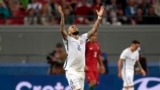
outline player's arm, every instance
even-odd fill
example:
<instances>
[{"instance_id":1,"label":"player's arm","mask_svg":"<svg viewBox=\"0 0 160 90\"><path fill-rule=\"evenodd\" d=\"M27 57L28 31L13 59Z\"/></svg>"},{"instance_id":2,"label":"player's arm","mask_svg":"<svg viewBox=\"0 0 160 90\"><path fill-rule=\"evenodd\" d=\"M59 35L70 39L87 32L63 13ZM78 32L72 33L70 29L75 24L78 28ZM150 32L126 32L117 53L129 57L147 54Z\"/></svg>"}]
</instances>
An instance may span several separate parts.
<instances>
[{"instance_id":1,"label":"player's arm","mask_svg":"<svg viewBox=\"0 0 160 90\"><path fill-rule=\"evenodd\" d=\"M98 62L99 63L100 73L103 74L105 73L105 68L103 62L103 58L100 54Z\"/></svg>"},{"instance_id":2,"label":"player's arm","mask_svg":"<svg viewBox=\"0 0 160 90\"><path fill-rule=\"evenodd\" d=\"M138 59L136 62L138 66L139 67L142 74L144 77L146 74L146 73L142 67Z\"/></svg>"},{"instance_id":3,"label":"player's arm","mask_svg":"<svg viewBox=\"0 0 160 90\"><path fill-rule=\"evenodd\" d=\"M118 61L118 77L120 77L121 79L122 75L121 76L122 67L123 59L120 58Z\"/></svg>"},{"instance_id":4,"label":"player's arm","mask_svg":"<svg viewBox=\"0 0 160 90\"><path fill-rule=\"evenodd\" d=\"M95 23L92 28L88 33L88 38L89 38L96 33L101 22L103 14L105 9L104 10L104 6L101 6L100 10L98 10L100 11L96 10L98 17L96 21L95 22Z\"/></svg>"},{"instance_id":5,"label":"player's arm","mask_svg":"<svg viewBox=\"0 0 160 90\"><path fill-rule=\"evenodd\" d=\"M58 9L58 11L61 17L60 24L60 28L61 34L64 40L67 40L67 33L65 29L65 25L64 14L61 6L59 4Z\"/></svg>"}]
</instances>

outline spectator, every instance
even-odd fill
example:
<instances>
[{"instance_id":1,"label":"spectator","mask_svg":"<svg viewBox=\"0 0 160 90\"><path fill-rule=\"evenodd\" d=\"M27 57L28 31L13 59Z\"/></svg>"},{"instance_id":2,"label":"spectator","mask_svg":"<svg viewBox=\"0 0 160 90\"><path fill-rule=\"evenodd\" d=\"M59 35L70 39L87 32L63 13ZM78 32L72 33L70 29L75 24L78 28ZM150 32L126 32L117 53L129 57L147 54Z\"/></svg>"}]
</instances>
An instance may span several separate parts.
<instances>
[{"instance_id":1,"label":"spectator","mask_svg":"<svg viewBox=\"0 0 160 90\"><path fill-rule=\"evenodd\" d=\"M160 20L158 16L155 14L154 8L155 7L151 6L148 8L148 12L147 16L144 17L145 23L146 24L160 24Z\"/></svg>"},{"instance_id":2,"label":"spectator","mask_svg":"<svg viewBox=\"0 0 160 90\"><path fill-rule=\"evenodd\" d=\"M119 4L117 10L116 10L118 21L123 24L128 24L129 22L129 21L125 14L123 9L122 4Z\"/></svg>"},{"instance_id":3,"label":"spectator","mask_svg":"<svg viewBox=\"0 0 160 90\"><path fill-rule=\"evenodd\" d=\"M87 16L90 12L88 11L91 11L91 5L87 3L86 4L86 0L80 0L77 5L75 10L76 18L74 21L75 24L89 24L89 22L87 18Z\"/></svg>"},{"instance_id":4,"label":"spectator","mask_svg":"<svg viewBox=\"0 0 160 90\"><path fill-rule=\"evenodd\" d=\"M94 4L92 5L92 9L95 10L99 10L101 5L102 5L102 0L95 0Z\"/></svg>"},{"instance_id":5,"label":"spectator","mask_svg":"<svg viewBox=\"0 0 160 90\"><path fill-rule=\"evenodd\" d=\"M58 15L57 9L58 5L58 2L55 0L51 0L50 3L51 10L52 16L57 17Z\"/></svg>"},{"instance_id":6,"label":"spectator","mask_svg":"<svg viewBox=\"0 0 160 90\"><path fill-rule=\"evenodd\" d=\"M157 1L154 5L155 14L158 16L160 16L160 0L157 0Z\"/></svg>"},{"instance_id":7,"label":"spectator","mask_svg":"<svg viewBox=\"0 0 160 90\"><path fill-rule=\"evenodd\" d=\"M25 9L21 4L19 0L9 0L8 2L8 6L10 10L11 14L12 17L7 20L7 24L12 25L17 24L21 24L22 25L24 23L23 20L25 16Z\"/></svg>"},{"instance_id":8,"label":"spectator","mask_svg":"<svg viewBox=\"0 0 160 90\"><path fill-rule=\"evenodd\" d=\"M35 14L37 14L37 16L40 12L42 8L42 4L37 0L32 0L30 4L28 4L27 10L33 9Z\"/></svg>"},{"instance_id":9,"label":"spectator","mask_svg":"<svg viewBox=\"0 0 160 90\"><path fill-rule=\"evenodd\" d=\"M71 0L70 4L72 8L74 15L75 13L76 5L78 2L78 0Z\"/></svg>"},{"instance_id":10,"label":"spectator","mask_svg":"<svg viewBox=\"0 0 160 90\"><path fill-rule=\"evenodd\" d=\"M51 75L57 74L56 67L59 66L55 64L57 64L56 61L55 55L56 51L54 51L48 55L46 59L47 59L47 63L50 64L49 71L48 69L48 74Z\"/></svg>"},{"instance_id":11,"label":"spectator","mask_svg":"<svg viewBox=\"0 0 160 90\"><path fill-rule=\"evenodd\" d=\"M96 20L97 16L96 14L96 10L99 10L101 5L102 5L102 0L94 0L94 2L92 6L90 7L93 9L89 12L87 16L89 16L85 19L88 19L88 23L92 23Z\"/></svg>"},{"instance_id":12,"label":"spectator","mask_svg":"<svg viewBox=\"0 0 160 90\"><path fill-rule=\"evenodd\" d=\"M150 6L149 1L145 0L139 0L138 3L138 5L137 6L142 9L143 15L147 15L147 10L149 7Z\"/></svg>"},{"instance_id":13,"label":"spectator","mask_svg":"<svg viewBox=\"0 0 160 90\"><path fill-rule=\"evenodd\" d=\"M47 56L47 60L50 65L50 67L48 73L51 75L64 74L63 66L65 58L66 58L66 54L63 48L63 45L61 43L57 43L55 50L53 50L53 52Z\"/></svg>"},{"instance_id":14,"label":"spectator","mask_svg":"<svg viewBox=\"0 0 160 90\"><path fill-rule=\"evenodd\" d=\"M136 14L135 17L136 24L144 24L145 23L144 20L143 16L143 12L142 8L137 8Z\"/></svg>"},{"instance_id":15,"label":"spectator","mask_svg":"<svg viewBox=\"0 0 160 90\"><path fill-rule=\"evenodd\" d=\"M125 9L126 16L129 18L132 18L136 13L136 1L134 0L127 0L127 7Z\"/></svg>"},{"instance_id":16,"label":"spectator","mask_svg":"<svg viewBox=\"0 0 160 90\"><path fill-rule=\"evenodd\" d=\"M71 13L69 9L64 9L65 21L66 24L73 24L74 20L74 15L72 14Z\"/></svg>"},{"instance_id":17,"label":"spectator","mask_svg":"<svg viewBox=\"0 0 160 90\"><path fill-rule=\"evenodd\" d=\"M28 4L27 10L28 16L25 17L25 24L30 24L30 25L34 24L38 24L38 21L41 14L40 13L42 9L42 4L38 2L40 1L37 0L32 0L30 4Z\"/></svg>"},{"instance_id":18,"label":"spectator","mask_svg":"<svg viewBox=\"0 0 160 90\"><path fill-rule=\"evenodd\" d=\"M43 0L41 1L42 5L41 16L40 20L41 24L46 25L51 25L53 22L51 11L50 4L49 0Z\"/></svg>"},{"instance_id":19,"label":"spectator","mask_svg":"<svg viewBox=\"0 0 160 90\"><path fill-rule=\"evenodd\" d=\"M54 22L52 23L57 24L59 23L58 13L57 10L58 4L59 4L61 3L57 0L51 0L50 3L51 12L53 19L54 17Z\"/></svg>"},{"instance_id":20,"label":"spectator","mask_svg":"<svg viewBox=\"0 0 160 90\"><path fill-rule=\"evenodd\" d=\"M96 17L94 9L98 9L105 1L106 7L105 18L103 18L102 23L105 24L121 25L122 24L160 24L160 0L0 0L0 24L10 24L8 25L15 24L20 24L20 25L24 24L28 25L37 24L48 25L55 24L59 24L59 19L57 11L57 6L61 4L62 5L65 16L65 23L68 24L73 24L71 23L80 24L91 24L95 21ZM143 21L142 20L141 11L142 9ZM155 10L153 12L152 8L153 9Z\"/></svg>"},{"instance_id":21,"label":"spectator","mask_svg":"<svg viewBox=\"0 0 160 90\"><path fill-rule=\"evenodd\" d=\"M61 2L64 13L65 17L65 23L68 24L73 24L74 20L73 9L70 4L70 3L65 0L62 0Z\"/></svg>"},{"instance_id":22,"label":"spectator","mask_svg":"<svg viewBox=\"0 0 160 90\"><path fill-rule=\"evenodd\" d=\"M0 17L3 18L7 18L11 16L11 15L8 8L4 2L2 1L4 0L0 0Z\"/></svg>"},{"instance_id":23,"label":"spectator","mask_svg":"<svg viewBox=\"0 0 160 90\"><path fill-rule=\"evenodd\" d=\"M108 19L111 23L111 24L116 25L120 25L122 24L118 21L117 12L116 12L118 8L117 4L117 0L111 0L111 4L107 5L106 8L108 15L109 16Z\"/></svg>"}]
</instances>

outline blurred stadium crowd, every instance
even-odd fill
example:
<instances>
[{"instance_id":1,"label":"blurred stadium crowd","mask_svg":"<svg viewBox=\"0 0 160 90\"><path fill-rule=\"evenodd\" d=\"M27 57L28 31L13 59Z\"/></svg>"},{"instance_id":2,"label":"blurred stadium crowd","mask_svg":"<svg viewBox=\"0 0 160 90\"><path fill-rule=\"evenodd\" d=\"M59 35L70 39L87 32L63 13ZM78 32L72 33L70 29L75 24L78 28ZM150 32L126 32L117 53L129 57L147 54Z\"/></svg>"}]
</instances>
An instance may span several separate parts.
<instances>
[{"instance_id":1,"label":"blurred stadium crowd","mask_svg":"<svg viewBox=\"0 0 160 90\"><path fill-rule=\"evenodd\" d=\"M55 25L59 24L59 16L57 12L57 6L61 4L63 8L65 16L65 23L68 24L74 24L72 23L79 24L87 25L93 23L97 17L95 10L99 8L102 5L104 5L106 10L102 23L105 24L110 25L110 24L114 25L131 24L133 25L138 24L160 24L160 0L0 0L0 24L13 25Z\"/></svg>"}]
</instances>

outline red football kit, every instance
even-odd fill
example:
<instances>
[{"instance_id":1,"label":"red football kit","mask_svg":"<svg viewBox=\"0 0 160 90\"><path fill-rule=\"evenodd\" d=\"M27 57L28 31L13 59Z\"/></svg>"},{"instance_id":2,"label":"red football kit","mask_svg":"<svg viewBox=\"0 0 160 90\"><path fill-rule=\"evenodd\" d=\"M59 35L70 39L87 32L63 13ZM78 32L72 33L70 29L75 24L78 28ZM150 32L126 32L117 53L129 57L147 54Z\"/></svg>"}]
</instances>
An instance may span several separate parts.
<instances>
[{"instance_id":1,"label":"red football kit","mask_svg":"<svg viewBox=\"0 0 160 90\"><path fill-rule=\"evenodd\" d=\"M87 42L86 45L86 66L88 69L86 72L86 77L88 82L90 82L92 80L96 80L98 84L98 73L99 75L98 70L98 65L99 55L101 54L100 49L99 43L97 42Z\"/></svg>"}]
</instances>

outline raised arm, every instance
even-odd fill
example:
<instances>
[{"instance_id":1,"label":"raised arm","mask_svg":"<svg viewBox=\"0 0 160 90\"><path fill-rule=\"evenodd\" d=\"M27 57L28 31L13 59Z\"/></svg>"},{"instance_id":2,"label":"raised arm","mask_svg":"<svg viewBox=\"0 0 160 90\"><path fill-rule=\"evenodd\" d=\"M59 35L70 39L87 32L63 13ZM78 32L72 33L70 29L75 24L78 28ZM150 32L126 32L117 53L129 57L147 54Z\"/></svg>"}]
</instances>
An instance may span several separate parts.
<instances>
[{"instance_id":1,"label":"raised arm","mask_svg":"<svg viewBox=\"0 0 160 90\"><path fill-rule=\"evenodd\" d=\"M58 9L58 11L61 17L60 26L60 28L61 34L64 40L67 40L67 33L65 29L65 25L64 14L61 6L59 4Z\"/></svg>"},{"instance_id":2,"label":"raised arm","mask_svg":"<svg viewBox=\"0 0 160 90\"><path fill-rule=\"evenodd\" d=\"M100 11L96 10L98 17L96 21L95 22L95 23L92 28L88 33L88 38L89 38L93 35L95 34L93 33L96 33L98 29L99 25L101 22L104 11L104 6L101 6L100 10L98 10Z\"/></svg>"}]
</instances>

